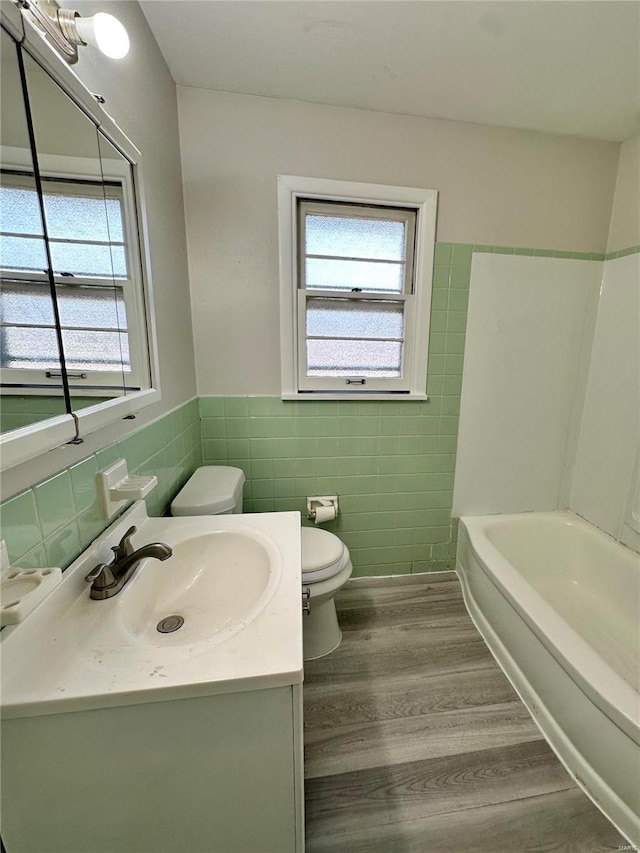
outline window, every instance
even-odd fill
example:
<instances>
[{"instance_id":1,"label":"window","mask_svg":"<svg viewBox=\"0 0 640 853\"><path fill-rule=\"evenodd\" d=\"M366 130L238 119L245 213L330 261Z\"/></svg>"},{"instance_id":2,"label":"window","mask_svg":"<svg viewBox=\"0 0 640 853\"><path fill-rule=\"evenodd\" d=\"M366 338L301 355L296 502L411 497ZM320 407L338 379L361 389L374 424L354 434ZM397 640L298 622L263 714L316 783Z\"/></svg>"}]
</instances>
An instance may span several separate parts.
<instances>
[{"instance_id":1,"label":"window","mask_svg":"<svg viewBox=\"0 0 640 853\"><path fill-rule=\"evenodd\" d=\"M410 399L425 398L431 277L437 192L283 176L279 177L281 290L282 372L284 398L390 397Z\"/></svg>"},{"instance_id":2,"label":"window","mask_svg":"<svg viewBox=\"0 0 640 853\"><path fill-rule=\"evenodd\" d=\"M132 275L136 265L132 262L127 229L127 188L124 180L108 180L99 184L89 179L42 175L42 184L49 242L67 371L72 393L122 393L123 387L137 391L141 386L138 343L129 332L137 326L135 319L140 312ZM2 321L0 355L4 392L22 392L59 383L60 363L38 199L32 176L18 170L3 169L0 191L0 237L2 280L0 303Z\"/></svg>"}]
</instances>

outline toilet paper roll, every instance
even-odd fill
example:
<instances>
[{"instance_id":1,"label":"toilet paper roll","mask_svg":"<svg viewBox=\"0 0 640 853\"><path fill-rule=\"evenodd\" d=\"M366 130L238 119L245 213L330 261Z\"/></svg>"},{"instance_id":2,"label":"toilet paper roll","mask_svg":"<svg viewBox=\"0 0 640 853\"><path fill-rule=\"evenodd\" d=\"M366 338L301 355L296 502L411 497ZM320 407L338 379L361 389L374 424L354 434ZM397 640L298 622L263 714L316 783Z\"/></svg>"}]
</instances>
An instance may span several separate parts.
<instances>
[{"instance_id":1,"label":"toilet paper roll","mask_svg":"<svg viewBox=\"0 0 640 853\"><path fill-rule=\"evenodd\" d=\"M316 525L336 519L336 511L334 506L318 506L315 510L315 523Z\"/></svg>"}]
</instances>

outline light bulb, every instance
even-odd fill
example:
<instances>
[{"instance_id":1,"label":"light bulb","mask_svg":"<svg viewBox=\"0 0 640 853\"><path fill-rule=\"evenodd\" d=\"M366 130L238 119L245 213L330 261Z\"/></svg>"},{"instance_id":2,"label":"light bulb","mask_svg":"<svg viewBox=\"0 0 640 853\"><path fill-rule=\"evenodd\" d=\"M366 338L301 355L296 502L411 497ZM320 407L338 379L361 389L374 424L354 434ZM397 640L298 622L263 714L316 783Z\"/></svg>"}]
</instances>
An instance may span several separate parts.
<instances>
[{"instance_id":1,"label":"light bulb","mask_svg":"<svg viewBox=\"0 0 640 853\"><path fill-rule=\"evenodd\" d=\"M91 44L96 47L105 55L110 58L119 59L127 55L130 45L129 37L125 28L118 19L108 13L98 13L90 17L84 18L76 15L75 24L79 36L85 44Z\"/></svg>"}]
</instances>

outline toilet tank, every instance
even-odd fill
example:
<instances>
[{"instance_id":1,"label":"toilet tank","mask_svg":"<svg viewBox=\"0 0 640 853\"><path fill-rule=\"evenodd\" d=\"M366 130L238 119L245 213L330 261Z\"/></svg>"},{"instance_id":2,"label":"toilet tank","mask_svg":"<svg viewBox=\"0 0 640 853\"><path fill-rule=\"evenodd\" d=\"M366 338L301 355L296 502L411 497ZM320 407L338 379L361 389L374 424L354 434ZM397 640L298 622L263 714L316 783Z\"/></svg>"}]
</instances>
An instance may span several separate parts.
<instances>
[{"instance_id":1,"label":"toilet tank","mask_svg":"<svg viewBox=\"0 0 640 853\"><path fill-rule=\"evenodd\" d=\"M204 466L197 469L171 503L171 516L191 516L241 513L243 508L243 488L246 477L241 469L228 466Z\"/></svg>"}]
</instances>

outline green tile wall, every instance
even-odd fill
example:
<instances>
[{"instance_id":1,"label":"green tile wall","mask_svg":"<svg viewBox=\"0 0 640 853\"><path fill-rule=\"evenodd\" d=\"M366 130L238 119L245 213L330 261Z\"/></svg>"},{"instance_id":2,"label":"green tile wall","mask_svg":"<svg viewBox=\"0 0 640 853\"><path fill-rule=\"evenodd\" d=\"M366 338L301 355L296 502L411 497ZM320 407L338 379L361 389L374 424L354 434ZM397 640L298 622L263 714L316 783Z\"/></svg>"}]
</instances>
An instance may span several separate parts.
<instances>
[{"instance_id":1,"label":"green tile wall","mask_svg":"<svg viewBox=\"0 0 640 853\"><path fill-rule=\"evenodd\" d=\"M12 563L23 568L51 565L68 566L75 558L110 522L103 517L96 485L96 474L119 458L126 458L130 472L138 474L152 473L158 476L159 484L147 499L148 514L156 516L164 513L175 494L198 465L202 464L202 452L198 400L194 399L141 429L3 503L0 509L1 536L6 540Z\"/></svg>"},{"instance_id":2,"label":"green tile wall","mask_svg":"<svg viewBox=\"0 0 640 853\"><path fill-rule=\"evenodd\" d=\"M65 414L65 403L62 396L19 395L8 395L4 393L0 402L0 432L4 433L25 426L33 424L52 417ZM73 411L105 401L110 398L90 397L71 397Z\"/></svg>"},{"instance_id":3,"label":"green tile wall","mask_svg":"<svg viewBox=\"0 0 640 853\"><path fill-rule=\"evenodd\" d=\"M351 550L356 575L402 574L452 568L455 553L456 527L450 522L472 246L439 243L436 248L429 357L428 401L319 401L313 402L281 401L279 397L200 397L204 462L242 467L247 477L244 508L248 511L300 510L304 515L306 495L339 494L341 513L327 528L339 534Z\"/></svg>"},{"instance_id":4,"label":"green tile wall","mask_svg":"<svg viewBox=\"0 0 640 853\"><path fill-rule=\"evenodd\" d=\"M65 401L61 396L34 396L8 395L4 394L0 402L0 429L2 433L38 422L42 420L66 414Z\"/></svg>"}]
</instances>

